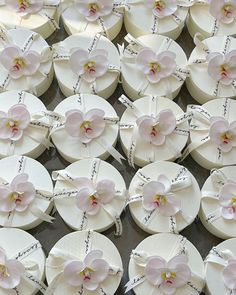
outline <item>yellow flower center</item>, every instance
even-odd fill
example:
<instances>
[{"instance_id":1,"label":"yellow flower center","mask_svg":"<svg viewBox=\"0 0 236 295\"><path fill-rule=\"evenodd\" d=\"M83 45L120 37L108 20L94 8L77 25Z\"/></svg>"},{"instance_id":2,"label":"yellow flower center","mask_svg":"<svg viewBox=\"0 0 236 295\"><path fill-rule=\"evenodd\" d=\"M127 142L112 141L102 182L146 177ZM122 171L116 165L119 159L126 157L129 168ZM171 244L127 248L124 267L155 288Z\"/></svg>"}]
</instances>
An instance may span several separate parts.
<instances>
[{"instance_id":1,"label":"yellow flower center","mask_svg":"<svg viewBox=\"0 0 236 295\"><path fill-rule=\"evenodd\" d=\"M233 9L233 6L230 4L226 4L222 7L222 11L225 16L228 16L228 14L231 14Z\"/></svg>"},{"instance_id":2,"label":"yellow flower center","mask_svg":"<svg viewBox=\"0 0 236 295\"><path fill-rule=\"evenodd\" d=\"M156 194L158 195L155 195L154 199L154 203L158 206L156 207L160 207L160 205L166 204L167 200L166 196L160 195Z\"/></svg>"},{"instance_id":3,"label":"yellow flower center","mask_svg":"<svg viewBox=\"0 0 236 295\"><path fill-rule=\"evenodd\" d=\"M14 132L14 128L15 129L19 130L18 129L19 122L14 120L11 120L7 122L6 127L9 128L13 129Z\"/></svg>"},{"instance_id":4,"label":"yellow flower center","mask_svg":"<svg viewBox=\"0 0 236 295\"><path fill-rule=\"evenodd\" d=\"M223 133L221 134L221 138L223 142L223 143L227 144L231 141L232 141L234 137L232 133L231 134L228 132Z\"/></svg>"},{"instance_id":5,"label":"yellow flower center","mask_svg":"<svg viewBox=\"0 0 236 295\"><path fill-rule=\"evenodd\" d=\"M96 3L90 3L89 5L88 3L89 12L92 14L96 14L97 12L97 10L98 12L100 8L98 4Z\"/></svg>"},{"instance_id":6,"label":"yellow flower center","mask_svg":"<svg viewBox=\"0 0 236 295\"><path fill-rule=\"evenodd\" d=\"M90 61L84 65L84 71L90 73L95 72L96 62L94 61Z\"/></svg>"},{"instance_id":7,"label":"yellow flower center","mask_svg":"<svg viewBox=\"0 0 236 295\"><path fill-rule=\"evenodd\" d=\"M18 4L20 8L29 8L30 6L30 1L28 0L18 0Z\"/></svg>"},{"instance_id":8,"label":"yellow flower center","mask_svg":"<svg viewBox=\"0 0 236 295\"><path fill-rule=\"evenodd\" d=\"M160 72L161 68L161 66L156 62L150 62L149 65L151 75L152 74L157 74L155 73Z\"/></svg>"},{"instance_id":9,"label":"yellow flower center","mask_svg":"<svg viewBox=\"0 0 236 295\"><path fill-rule=\"evenodd\" d=\"M24 58L20 57L16 58L15 58L13 62L14 66L14 67L16 70L20 70L20 69L25 67L26 66L26 62Z\"/></svg>"},{"instance_id":10,"label":"yellow flower center","mask_svg":"<svg viewBox=\"0 0 236 295\"><path fill-rule=\"evenodd\" d=\"M9 195L10 200L16 203L20 203L22 200L23 196L23 192L14 192Z\"/></svg>"},{"instance_id":11,"label":"yellow flower center","mask_svg":"<svg viewBox=\"0 0 236 295\"><path fill-rule=\"evenodd\" d=\"M5 277L3 278L9 277L9 275L7 271L7 269L5 265L1 265L0 263L0 276Z\"/></svg>"},{"instance_id":12,"label":"yellow flower center","mask_svg":"<svg viewBox=\"0 0 236 295\"><path fill-rule=\"evenodd\" d=\"M227 77L228 75L228 69L229 69L228 65L226 65L224 64L220 66L220 70L222 78L223 77Z\"/></svg>"},{"instance_id":13,"label":"yellow flower center","mask_svg":"<svg viewBox=\"0 0 236 295\"><path fill-rule=\"evenodd\" d=\"M92 204L93 205L97 205L98 204L97 199L93 194L91 197L90 195L90 200Z\"/></svg>"},{"instance_id":14,"label":"yellow flower center","mask_svg":"<svg viewBox=\"0 0 236 295\"><path fill-rule=\"evenodd\" d=\"M155 126L151 126L150 134L152 138L153 137L154 137L158 135L159 131L159 125L153 125Z\"/></svg>"},{"instance_id":15,"label":"yellow flower center","mask_svg":"<svg viewBox=\"0 0 236 295\"><path fill-rule=\"evenodd\" d=\"M159 0L156 0L154 1L155 9L160 11L166 7L166 5L165 1L161 0L157 1Z\"/></svg>"},{"instance_id":16,"label":"yellow flower center","mask_svg":"<svg viewBox=\"0 0 236 295\"><path fill-rule=\"evenodd\" d=\"M91 125L90 127L91 121L84 121L80 126L80 128L84 130L86 134L87 133L90 133L92 130Z\"/></svg>"},{"instance_id":17,"label":"yellow flower center","mask_svg":"<svg viewBox=\"0 0 236 295\"><path fill-rule=\"evenodd\" d=\"M91 273L95 271L94 270L90 268L87 267L81 271L80 272L79 274L83 276L83 280L85 281L89 281L91 278Z\"/></svg>"},{"instance_id":18,"label":"yellow flower center","mask_svg":"<svg viewBox=\"0 0 236 295\"><path fill-rule=\"evenodd\" d=\"M232 197L234 198L231 198L231 202L233 206L236 206L236 197Z\"/></svg>"}]
</instances>

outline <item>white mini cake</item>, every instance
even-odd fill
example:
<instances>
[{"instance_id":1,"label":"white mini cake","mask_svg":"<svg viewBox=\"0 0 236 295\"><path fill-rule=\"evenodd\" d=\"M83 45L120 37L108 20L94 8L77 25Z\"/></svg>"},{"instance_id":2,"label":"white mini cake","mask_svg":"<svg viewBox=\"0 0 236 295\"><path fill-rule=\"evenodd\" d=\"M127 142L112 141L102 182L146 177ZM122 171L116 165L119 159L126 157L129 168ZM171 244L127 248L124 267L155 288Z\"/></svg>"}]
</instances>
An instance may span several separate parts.
<instances>
[{"instance_id":1,"label":"white mini cake","mask_svg":"<svg viewBox=\"0 0 236 295\"><path fill-rule=\"evenodd\" d=\"M123 10L121 1L113 0L99 0L94 3L94 0L88 1L84 1L87 3L83 3L83 1L77 0L70 1L64 0L62 4L63 10L62 14L62 18L64 25L66 31L69 35L85 31L87 32L100 33L107 37L108 39L113 40L117 36L121 29L123 22Z\"/></svg>"},{"instance_id":2,"label":"white mini cake","mask_svg":"<svg viewBox=\"0 0 236 295\"><path fill-rule=\"evenodd\" d=\"M127 95L133 100L135 100L146 95L151 95L166 96L173 100L177 96L189 72L187 68L187 58L182 48L174 41L168 37L166 37L159 35L153 35L149 34L135 39L129 34L125 38L129 45L124 49L120 47L120 51L124 50L121 57L122 85Z\"/></svg>"},{"instance_id":3,"label":"white mini cake","mask_svg":"<svg viewBox=\"0 0 236 295\"><path fill-rule=\"evenodd\" d=\"M181 33L184 26L185 22L188 12L188 7L184 7L185 1L181 1L181 6L179 1L154 1L148 0L144 1L140 0L128 0L127 4L129 8L125 10L125 16L124 20L126 29L127 32L136 37L152 33L153 34L158 34L167 36L175 40ZM188 0L185 5L188 6Z\"/></svg>"},{"instance_id":4,"label":"white mini cake","mask_svg":"<svg viewBox=\"0 0 236 295\"><path fill-rule=\"evenodd\" d=\"M20 28L28 29L33 31L41 35L45 39L49 37L55 30L59 28L58 23L58 12L57 10L60 0L39 0L29 3L33 1L2 0L0 3L0 21L7 29Z\"/></svg>"},{"instance_id":5,"label":"white mini cake","mask_svg":"<svg viewBox=\"0 0 236 295\"><path fill-rule=\"evenodd\" d=\"M206 181L202 188L202 195L201 210L199 215L204 226L213 234L223 239L231 238L232 237L236 237L236 208L235 204L236 186L234 182L233 182L236 177L236 166L229 166L217 170L213 170L210 176Z\"/></svg>"},{"instance_id":6,"label":"white mini cake","mask_svg":"<svg viewBox=\"0 0 236 295\"><path fill-rule=\"evenodd\" d=\"M214 246L205 260L206 283L206 287L205 294L210 295L235 294L236 288L235 284L236 264L236 238L232 238L222 242L215 247Z\"/></svg>"},{"instance_id":7,"label":"white mini cake","mask_svg":"<svg viewBox=\"0 0 236 295\"><path fill-rule=\"evenodd\" d=\"M120 136L123 150L127 156L130 165L133 166L135 164L142 167L151 162L162 160L168 160L173 161L181 155L181 152L187 142L189 134L189 125L187 120L191 118L191 114L184 113L180 107L174 102L166 98L160 97L143 97L132 103L125 96L121 96L120 100L127 108L122 117L120 123Z\"/></svg>"},{"instance_id":8,"label":"white mini cake","mask_svg":"<svg viewBox=\"0 0 236 295\"><path fill-rule=\"evenodd\" d=\"M65 236L57 242L50 252L46 262L46 276L49 286L47 294L61 295L66 294L66 295L83 294L85 293L89 295L108 294L113 295L116 291L120 283L123 272L122 265L122 261L119 252L113 243L106 237L98 233L91 231L84 231L71 233Z\"/></svg>"},{"instance_id":9,"label":"white mini cake","mask_svg":"<svg viewBox=\"0 0 236 295\"><path fill-rule=\"evenodd\" d=\"M96 94L96 93L106 99L112 95L116 88L118 83L120 70L120 59L118 51L115 46L110 40L99 34L94 34L90 32L84 32L69 37L59 43L54 45L54 66L55 72L61 91L66 97L78 93L91 93Z\"/></svg>"},{"instance_id":10,"label":"white mini cake","mask_svg":"<svg viewBox=\"0 0 236 295\"><path fill-rule=\"evenodd\" d=\"M8 91L0 94L0 115L2 120L2 124L0 124L0 158L12 155L25 155L34 158L39 157L45 150L51 146L50 142L47 138L49 131L49 120L45 115L47 110L43 103L38 98L31 94L23 91Z\"/></svg>"},{"instance_id":11,"label":"white mini cake","mask_svg":"<svg viewBox=\"0 0 236 295\"><path fill-rule=\"evenodd\" d=\"M44 221L52 222L53 218L46 214L51 211L53 205L51 201L53 198L53 184L49 174L42 164L30 158L22 156L13 156L0 160L0 218L0 226L16 227L28 230L37 226ZM10 202L6 200L6 197L10 198Z\"/></svg>"},{"instance_id":12,"label":"white mini cake","mask_svg":"<svg viewBox=\"0 0 236 295\"><path fill-rule=\"evenodd\" d=\"M58 151L67 161L72 162L85 158L98 157L104 160L108 158L110 154L117 156L118 152L113 149L116 143L118 135L118 125L119 119L113 107L106 101L102 98L91 94L76 94L64 100L55 108L54 112L59 115L59 121L55 125L51 132L52 139ZM96 122L99 122L99 126L97 127Z\"/></svg>"},{"instance_id":13,"label":"white mini cake","mask_svg":"<svg viewBox=\"0 0 236 295\"><path fill-rule=\"evenodd\" d=\"M179 295L200 294L205 284L204 277L205 277L203 261L200 254L193 244L184 237L184 236L165 233L153 235L143 240L132 252L129 264L129 276L130 280L126 285L126 291L133 289L133 290L136 295L150 294L158 294L163 295L172 294Z\"/></svg>"},{"instance_id":14,"label":"white mini cake","mask_svg":"<svg viewBox=\"0 0 236 295\"><path fill-rule=\"evenodd\" d=\"M131 214L138 226L151 234L161 232L172 232L176 233L182 230L193 222L197 215L200 207L200 200L201 196L199 187L195 178L186 168L175 163L160 161L148 165L138 171L133 178L129 187L129 193L130 197L129 202L129 206ZM165 190L160 189L164 184Z\"/></svg>"},{"instance_id":15,"label":"white mini cake","mask_svg":"<svg viewBox=\"0 0 236 295\"><path fill-rule=\"evenodd\" d=\"M14 29L7 31L0 29L0 91L13 90L26 90L40 96L48 89L51 84L53 77L52 54L52 50L44 39L37 33L24 29Z\"/></svg>"},{"instance_id":16,"label":"white mini cake","mask_svg":"<svg viewBox=\"0 0 236 295\"><path fill-rule=\"evenodd\" d=\"M236 85L235 81L236 77L235 73L231 74L230 71L234 66L233 58L235 58L236 42L235 38L227 36L221 37L212 37L202 41L197 40L197 45L191 54L189 60L189 64L190 76L186 80L186 84L191 96L201 104L205 103L210 100L217 98L222 98L226 97L231 98L235 98L236 94Z\"/></svg>"},{"instance_id":17,"label":"white mini cake","mask_svg":"<svg viewBox=\"0 0 236 295\"><path fill-rule=\"evenodd\" d=\"M86 159L73 163L64 170L52 172L54 180L57 180L54 192L54 199L56 208L63 219L69 226L75 230L92 229L98 231L104 231L110 227L115 223L118 236L122 231L120 219L119 217L124 209L126 201L125 197L126 193L126 188L124 180L118 171L110 164L104 161L97 159ZM85 199L85 203L80 201ZM86 195L82 195L84 191Z\"/></svg>"},{"instance_id":18,"label":"white mini cake","mask_svg":"<svg viewBox=\"0 0 236 295\"><path fill-rule=\"evenodd\" d=\"M45 255L39 242L31 235L23 230L10 228L0 228L0 251L1 255L0 290L1 295L19 294L30 295L36 294L40 290L44 294L47 288L43 283L45 276L44 270L45 264Z\"/></svg>"},{"instance_id":19,"label":"white mini cake","mask_svg":"<svg viewBox=\"0 0 236 295\"><path fill-rule=\"evenodd\" d=\"M202 106L194 105L189 105L188 110L193 112L193 118L190 124L190 144L184 153L184 157L189 153L198 164L207 169L218 168L231 165L236 164L236 151L235 138L236 134L235 129L235 123L236 101L229 99L215 99L217 100L209 101Z\"/></svg>"},{"instance_id":20,"label":"white mini cake","mask_svg":"<svg viewBox=\"0 0 236 295\"><path fill-rule=\"evenodd\" d=\"M187 19L187 26L188 30L193 38L196 33L200 33L206 38L216 35L217 36L235 35L236 29L235 14L233 6L236 4L232 1L224 0L200 0L202 1L192 1L193 3L192 7L189 10L189 15ZM212 2L211 9L209 3L210 1Z\"/></svg>"}]
</instances>

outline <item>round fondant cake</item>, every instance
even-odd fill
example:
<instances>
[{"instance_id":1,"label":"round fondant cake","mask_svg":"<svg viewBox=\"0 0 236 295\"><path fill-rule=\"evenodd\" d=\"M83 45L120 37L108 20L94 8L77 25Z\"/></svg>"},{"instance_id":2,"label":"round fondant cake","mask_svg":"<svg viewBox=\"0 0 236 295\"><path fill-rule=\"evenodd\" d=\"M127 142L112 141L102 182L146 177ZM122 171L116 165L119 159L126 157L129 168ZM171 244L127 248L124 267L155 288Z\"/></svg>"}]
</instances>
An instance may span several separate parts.
<instances>
[{"instance_id":1,"label":"round fondant cake","mask_svg":"<svg viewBox=\"0 0 236 295\"><path fill-rule=\"evenodd\" d=\"M189 16L187 20L187 26L188 30L192 37L197 33L200 33L206 38L213 36L218 36L235 35L236 27L235 16L236 18L236 5L235 1L221 0L202 0L200 1L192 1L192 5L189 11Z\"/></svg>"},{"instance_id":2,"label":"round fondant cake","mask_svg":"<svg viewBox=\"0 0 236 295\"><path fill-rule=\"evenodd\" d=\"M54 180L57 180L55 187L54 194L55 205L57 210L63 219L69 226L75 230L92 229L98 231L104 231L110 227L115 223L116 227L116 234L119 235L122 233L122 227L119 215L120 216L125 206L126 200L126 188L124 180L118 171L110 164L99 159L93 158L95 159L86 159L78 161L68 166L65 170L55 171L53 173Z\"/></svg>"},{"instance_id":3,"label":"round fondant cake","mask_svg":"<svg viewBox=\"0 0 236 295\"><path fill-rule=\"evenodd\" d=\"M130 44L124 49L120 47L121 55L122 85L126 94L133 100L135 100L143 96L148 95L154 96L158 94L158 96L166 96L172 99L176 97L180 90L189 72L187 68L187 58L182 48L174 41L168 37L157 35L153 35L149 34L149 35L142 36L136 39L130 35L125 36L125 40Z\"/></svg>"},{"instance_id":4,"label":"round fondant cake","mask_svg":"<svg viewBox=\"0 0 236 295\"><path fill-rule=\"evenodd\" d=\"M184 167L174 163L161 161L156 162L148 165L143 168L138 170L131 182L129 188L129 196L130 194L129 205L130 211L133 218L139 227L151 234L161 232L172 232L177 233L182 230L193 222L197 215L200 207L200 203L201 193L197 182L193 175Z\"/></svg>"},{"instance_id":5,"label":"round fondant cake","mask_svg":"<svg viewBox=\"0 0 236 295\"><path fill-rule=\"evenodd\" d=\"M102 98L91 94L76 94L64 100L55 108L54 112L59 115L54 127L51 132L52 139L58 151L67 161L72 162L85 158L98 157L105 160L111 154L119 160L122 156L116 151L114 147L116 143L118 135L118 124L119 120L113 107L106 101Z\"/></svg>"},{"instance_id":6,"label":"round fondant cake","mask_svg":"<svg viewBox=\"0 0 236 295\"><path fill-rule=\"evenodd\" d=\"M53 184L49 174L42 164L30 158L22 156L12 156L0 160L0 226L16 227L28 230L37 226L44 221L50 222L54 219L47 214L50 212L53 206L51 202L53 198Z\"/></svg>"},{"instance_id":7,"label":"round fondant cake","mask_svg":"<svg viewBox=\"0 0 236 295\"><path fill-rule=\"evenodd\" d=\"M122 265L122 261L119 252L113 243L106 237L98 233L91 231L84 231L71 233L65 236L57 242L50 252L46 262L46 276L49 286L47 295L53 294L56 295L61 295L65 294L69 295L80 294L109 294L113 295L116 291L120 283L123 272Z\"/></svg>"},{"instance_id":8,"label":"round fondant cake","mask_svg":"<svg viewBox=\"0 0 236 295\"><path fill-rule=\"evenodd\" d=\"M204 184L202 188L202 198L200 216L202 222L209 232L223 239L231 238L232 237L236 237L236 198L235 200L236 192L236 185L234 181L236 177L236 166L228 166L218 170L214 169L209 177Z\"/></svg>"},{"instance_id":9,"label":"round fondant cake","mask_svg":"<svg viewBox=\"0 0 236 295\"><path fill-rule=\"evenodd\" d=\"M207 169L218 168L225 166L236 164L236 126L235 116L236 108L236 101L227 98L225 99L218 99L207 102L203 106L191 105L188 106L188 110L193 112L193 118L190 124L190 143L186 150L185 150L183 158L189 153L198 164Z\"/></svg>"},{"instance_id":10,"label":"round fondant cake","mask_svg":"<svg viewBox=\"0 0 236 295\"><path fill-rule=\"evenodd\" d=\"M49 37L55 30L59 28L58 23L58 7L61 0L25 0L21 1L17 0L0 0L0 23L8 29L19 28L23 28L31 30L41 35L45 39Z\"/></svg>"},{"instance_id":11,"label":"round fondant cake","mask_svg":"<svg viewBox=\"0 0 236 295\"><path fill-rule=\"evenodd\" d=\"M124 20L126 31L136 37L152 33L153 34L158 34L167 36L175 40L181 33L184 26L186 17L187 17L189 4L188 1L167 1L139 0L128 0L127 3L128 7L125 12L125 16Z\"/></svg>"},{"instance_id":12,"label":"round fondant cake","mask_svg":"<svg viewBox=\"0 0 236 295\"><path fill-rule=\"evenodd\" d=\"M217 98L222 98L226 97L231 98L235 98L236 94L236 75L234 70L235 68L236 46L236 39L228 36L222 37L213 37L200 41L197 37L195 40L197 45L191 54L189 60L189 65L190 75L186 80L186 84L191 96L201 104L205 103L210 100Z\"/></svg>"},{"instance_id":13,"label":"round fondant cake","mask_svg":"<svg viewBox=\"0 0 236 295\"><path fill-rule=\"evenodd\" d=\"M0 29L0 91L13 90L23 90L31 92L40 97L44 93L45 93L51 84L53 77L52 54L52 50L44 39L37 33L24 29L12 29L8 31Z\"/></svg>"},{"instance_id":14,"label":"round fondant cake","mask_svg":"<svg viewBox=\"0 0 236 295\"><path fill-rule=\"evenodd\" d=\"M129 264L129 276L130 280L126 285L126 292L132 289L136 295L151 294L158 294L163 295L172 294L179 295L200 294L205 284L204 264L200 254L193 244L184 237L184 236L165 233L153 235L143 240L132 252Z\"/></svg>"},{"instance_id":15,"label":"round fondant cake","mask_svg":"<svg viewBox=\"0 0 236 295\"><path fill-rule=\"evenodd\" d=\"M18 294L33 295L41 291L44 295L47 287L43 284L44 278L45 256L40 243L31 235L23 230L11 228L1 228L0 231L0 281L0 291L1 295Z\"/></svg>"},{"instance_id":16,"label":"round fondant cake","mask_svg":"<svg viewBox=\"0 0 236 295\"><path fill-rule=\"evenodd\" d=\"M54 49L54 67L59 86L62 92L66 97L78 93L90 93L97 94L107 99L112 95L115 90L118 83L120 72L120 59L118 51L115 46L111 41L100 34L96 34L89 32L84 32L69 37L59 43L53 45Z\"/></svg>"},{"instance_id":17,"label":"round fondant cake","mask_svg":"<svg viewBox=\"0 0 236 295\"><path fill-rule=\"evenodd\" d=\"M123 9L121 1L107 0L99 0L95 1L91 0L84 1L78 0L70 1L72 0L64 0L62 3L63 10L62 14L62 18L64 25L66 31L69 35L85 31L87 32L100 33L107 37L108 39L113 40L117 36L121 29L123 22Z\"/></svg>"},{"instance_id":18,"label":"round fondant cake","mask_svg":"<svg viewBox=\"0 0 236 295\"><path fill-rule=\"evenodd\" d=\"M225 241L212 248L209 254L205 260L206 284L206 288L205 292L207 295L235 294L236 290L236 284L235 280L236 270L236 238L232 238Z\"/></svg>"},{"instance_id":19,"label":"round fondant cake","mask_svg":"<svg viewBox=\"0 0 236 295\"><path fill-rule=\"evenodd\" d=\"M140 166L144 166L151 162L162 160L168 160L173 161L181 155L181 152L187 142L189 134L189 126L188 121L191 117L191 113L184 113L180 107L175 102L163 97L143 97L132 103L125 96L121 96L120 100L127 108L122 117L120 123L120 136L123 149L128 159L129 164L132 166L136 165Z\"/></svg>"},{"instance_id":20,"label":"round fondant cake","mask_svg":"<svg viewBox=\"0 0 236 295\"><path fill-rule=\"evenodd\" d=\"M51 146L49 140L47 139L50 127L49 120L45 115L47 111L43 103L38 98L31 94L23 91L7 91L0 94L0 158L12 155L25 155L34 158L39 157L45 150Z\"/></svg>"}]
</instances>

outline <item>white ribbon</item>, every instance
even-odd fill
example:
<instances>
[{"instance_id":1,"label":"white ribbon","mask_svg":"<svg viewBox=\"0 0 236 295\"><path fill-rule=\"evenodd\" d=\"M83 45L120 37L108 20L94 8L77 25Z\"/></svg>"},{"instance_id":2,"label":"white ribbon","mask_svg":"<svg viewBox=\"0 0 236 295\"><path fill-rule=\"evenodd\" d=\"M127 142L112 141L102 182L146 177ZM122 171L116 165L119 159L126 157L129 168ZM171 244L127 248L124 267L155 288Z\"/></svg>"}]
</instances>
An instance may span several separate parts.
<instances>
[{"instance_id":1,"label":"white ribbon","mask_svg":"<svg viewBox=\"0 0 236 295\"><path fill-rule=\"evenodd\" d=\"M137 143L137 139L139 135L138 132L138 128L136 124L124 123L120 124L120 130L124 130L133 129L133 132L131 138L130 143L127 154L128 161L129 165L135 168L134 159L135 155L135 151ZM184 136L189 136L189 131L178 127L180 124L191 119L193 115L192 111L185 113L176 117L176 129L172 132ZM124 94L118 99L126 108L130 109L135 117L138 118L146 114L142 114L142 110L139 110ZM166 143L167 147L173 154L177 158L181 156L181 152L176 149L175 145L167 135L166 137ZM153 96L151 100L151 108L149 107L154 116L156 116L156 112L158 103L158 97ZM152 151L147 153L147 159L150 163L155 161L154 156L155 156L154 151L154 145L150 144Z\"/></svg>"}]
</instances>

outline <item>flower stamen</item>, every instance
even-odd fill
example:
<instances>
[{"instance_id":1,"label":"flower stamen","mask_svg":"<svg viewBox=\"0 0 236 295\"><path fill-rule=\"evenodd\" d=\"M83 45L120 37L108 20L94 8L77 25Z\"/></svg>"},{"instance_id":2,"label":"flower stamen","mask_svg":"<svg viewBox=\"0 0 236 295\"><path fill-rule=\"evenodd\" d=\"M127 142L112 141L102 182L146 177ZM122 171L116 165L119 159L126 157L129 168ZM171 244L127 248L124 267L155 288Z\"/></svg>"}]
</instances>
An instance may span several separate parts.
<instances>
[{"instance_id":1,"label":"flower stamen","mask_svg":"<svg viewBox=\"0 0 236 295\"><path fill-rule=\"evenodd\" d=\"M26 66L26 62L24 58L18 57L19 58L15 58L13 62L13 70L18 71Z\"/></svg>"},{"instance_id":2,"label":"flower stamen","mask_svg":"<svg viewBox=\"0 0 236 295\"><path fill-rule=\"evenodd\" d=\"M176 278L176 274L175 272L171 272L167 271L168 272L163 272L161 275L161 276L164 281L164 283L169 284L173 284L173 280Z\"/></svg>"},{"instance_id":3,"label":"flower stamen","mask_svg":"<svg viewBox=\"0 0 236 295\"><path fill-rule=\"evenodd\" d=\"M233 7L231 4L227 4L223 6L222 9L223 14L227 17L231 17L232 13Z\"/></svg>"},{"instance_id":4,"label":"flower stamen","mask_svg":"<svg viewBox=\"0 0 236 295\"><path fill-rule=\"evenodd\" d=\"M229 132L226 132L221 134L221 138L224 144L228 144L232 141L234 137L233 134L229 134Z\"/></svg>"},{"instance_id":5,"label":"flower stamen","mask_svg":"<svg viewBox=\"0 0 236 295\"><path fill-rule=\"evenodd\" d=\"M86 281L92 280L91 279L91 273L95 271L94 270L90 268L87 267L83 269L79 274L81 274L83 276L83 280Z\"/></svg>"},{"instance_id":6,"label":"flower stamen","mask_svg":"<svg viewBox=\"0 0 236 295\"><path fill-rule=\"evenodd\" d=\"M150 62L149 65L150 70L150 74L155 75L156 73L161 71L161 67L159 63L155 62Z\"/></svg>"},{"instance_id":7,"label":"flower stamen","mask_svg":"<svg viewBox=\"0 0 236 295\"><path fill-rule=\"evenodd\" d=\"M9 277L9 272L8 274L7 269L5 265L0 264L0 277L4 277L5 278Z\"/></svg>"},{"instance_id":8,"label":"flower stamen","mask_svg":"<svg viewBox=\"0 0 236 295\"><path fill-rule=\"evenodd\" d=\"M89 6L88 7L90 15L96 15L96 14L100 9L99 5L96 3L91 3L87 5Z\"/></svg>"},{"instance_id":9,"label":"flower stamen","mask_svg":"<svg viewBox=\"0 0 236 295\"><path fill-rule=\"evenodd\" d=\"M85 133L89 134L93 131L90 125L91 123L91 121L84 121L80 126L81 129L84 129Z\"/></svg>"},{"instance_id":10,"label":"flower stamen","mask_svg":"<svg viewBox=\"0 0 236 295\"><path fill-rule=\"evenodd\" d=\"M157 195L159 194L155 195L154 202L157 207L159 207L164 204L166 204L167 200L165 196L161 195Z\"/></svg>"},{"instance_id":11,"label":"flower stamen","mask_svg":"<svg viewBox=\"0 0 236 295\"><path fill-rule=\"evenodd\" d=\"M162 11L164 8L165 10L166 4L163 0L155 0L154 2L155 8L158 12Z\"/></svg>"}]
</instances>

